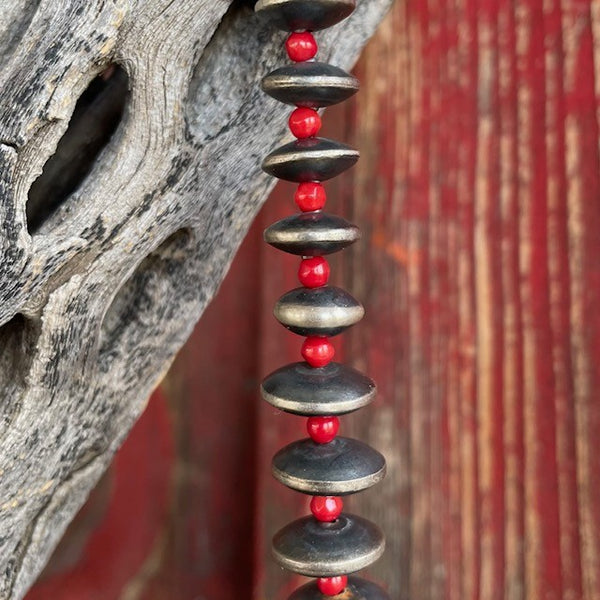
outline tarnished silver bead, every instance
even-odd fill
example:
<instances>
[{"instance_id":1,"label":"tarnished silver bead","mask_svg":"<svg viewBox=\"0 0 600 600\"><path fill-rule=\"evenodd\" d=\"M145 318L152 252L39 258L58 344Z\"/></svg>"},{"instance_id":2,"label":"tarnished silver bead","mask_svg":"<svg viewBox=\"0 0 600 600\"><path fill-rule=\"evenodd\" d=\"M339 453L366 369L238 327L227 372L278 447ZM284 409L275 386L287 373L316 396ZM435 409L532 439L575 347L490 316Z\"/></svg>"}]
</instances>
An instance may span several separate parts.
<instances>
[{"instance_id":1,"label":"tarnished silver bead","mask_svg":"<svg viewBox=\"0 0 600 600\"><path fill-rule=\"evenodd\" d=\"M314 31L324 29L332 26L346 18L352 13L356 6L356 0L259 0L255 6L255 11L267 15L276 27L288 31L305 30Z\"/></svg>"},{"instance_id":2,"label":"tarnished silver bead","mask_svg":"<svg viewBox=\"0 0 600 600\"><path fill-rule=\"evenodd\" d=\"M334 576L355 572L372 564L382 555L385 549L385 541L383 535L377 526L358 516L343 513L335 522L329 523L319 522L311 516L296 520L282 529L274 536L272 549L275 560L283 567L297 573L309 576Z\"/></svg>"},{"instance_id":3,"label":"tarnished silver bead","mask_svg":"<svg viewBox=\"0 0 600 600\"><path fill-rule=\"evenodd\" d=\"M334 336L360 321L364 315L364 307L346 291L336 287L326 286L312 289L296 288L286 293L278 300L274 308L274 315L277 320L288 329L299 335Z\"/></svg>"},{"instance_id":4,"label":"tarnished silver bead","mask_svg":"<svg viewBox=\"0 0 600 600\"><path fill-rule=\"evenodd\" d=\"M349 576L346 588L340 597L344 600L390 600L389 596L385 591L375 584L364 579L354 576ZM319 591L316 581L312 581L296 590L287 600L326 600L326 597Z\"/></svg>"},{"instance_id":5,"label":"tarnished silver bead","mask_svg":"<svg viewBox=\"0 0 600 600\"><path fill-rule=\"evenodd\" d=\"M291 443L275 454L272 461L272 473L275 478L286 486L299 492L316 495L344 495L358 492L373 486L384 478L386 470L385 458L374 449L360 441L339 436L327 444L318 444L307 438Z\"/></svg>"},{"instance_id":6,"label":"tarnished silver bead","mask_svg":"<svg viewBox=\"0 0 600 600\"><path fill-rule=\"evenodd\" d=\"M333 362L321 368L314 368L303 362L298 362L283 367L272 373L263 380L261 387L262 398L278 409L291 413L305 416L322 415L340 415L360 409L370 403L376 395L376 385L371 379L351 367Z\"/></svg>"},{"instance_id":7,"label":"tarnished silver bead","mask_svg":"<svg viewBox=\"0 0 600 600\"><path fill-rule=\"evenodd\" d=\"M315 108L330 106L347 100L359 90L359 80L345 71L335 66L319 62L304 62L279 68L268 74L262 79L261 86L264 92L278 101L291 105Z\"/></svg>"},{"instance_id":8,"label":"tarnished silver bead","mask_svg":"<svg viewBox=\"0 0 600 600\"><path fill-rule=\"evenodd\" d=\"M309 138L295 141L281 147L272 152L263 160L262 169L267 173L280 179L295 182L322 181L330 179L340 174L355 164L359 157L359 152L341 143L324 138Z\"/></svg>"},{"instance_id":9,"label":"tarnished silver bead","mask_svg":"<svg viewBox=\"0 0 600 600\"><path fill-rule=\"evenodd\" d=\"M340 217L320 212L306 212L287 217L273 224L264 231L264 238L266 242L276 248L289 253L302 256L313 256L329 254L339 251L360 239L360 231L357 227Z\"/></svg>"}]
</instances>

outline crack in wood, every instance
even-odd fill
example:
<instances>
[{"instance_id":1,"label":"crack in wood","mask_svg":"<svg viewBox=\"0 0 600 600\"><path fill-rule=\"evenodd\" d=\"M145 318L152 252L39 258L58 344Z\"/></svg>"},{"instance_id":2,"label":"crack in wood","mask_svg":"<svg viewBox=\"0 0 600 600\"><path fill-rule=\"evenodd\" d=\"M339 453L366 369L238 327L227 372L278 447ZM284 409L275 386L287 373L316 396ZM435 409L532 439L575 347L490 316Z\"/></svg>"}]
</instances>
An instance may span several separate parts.
<instances>
[{"instance_id":1,"label":"crack in wood","mask_svg":"<svg viewBox=\"0 0 600 600\"><path fill-rule=\"evenodd\" d=\"M40 4L29 26L31 46L17 45L12 56L0 66L0 139L8 142L0 146L0 222L4 231L0 244L0 321L5 323L20 311L36 325L35 338L26 350L28 363L18 396L10 396L18 380L4 390L3 406L18 397L0 441L0 495L6 506L0 513L0 599L19 600L40 571L61 534L145 406L147 399L218 287L243 236L273 182L259 172L260 158L284 138L286 111L258 91L259 78L282 61L281 36L255 18L249 9L223 0L153 0L141 3L126 0L104 3L97 0L50 0ZM89 171L63 203L40 220L32 238L26 233L26 195L67 129L77 101L91 79L112 62L119 62L130 77L129 101L123 119ZM320 34L322 52L342 67L350 67L392 0L361 0L356 15L333 31ZM131 279L149 285L120 317L109 312L116 294ZM194 234L169 246L172 256L161 260L155 248L184 226ZM159 268L146 276L135 271L149 255ZM10 380L10 367L0 359L0 380ZM95 458L81 470L78 460L89 451ZM0 46L8 33L0 16ZM101 332L109 321L115 337ZM23 497L18 490L43 490ZM77 481L66 486L70 473ZM18 565L10 561L18 551Z\"/></svg>"}]
</instances>

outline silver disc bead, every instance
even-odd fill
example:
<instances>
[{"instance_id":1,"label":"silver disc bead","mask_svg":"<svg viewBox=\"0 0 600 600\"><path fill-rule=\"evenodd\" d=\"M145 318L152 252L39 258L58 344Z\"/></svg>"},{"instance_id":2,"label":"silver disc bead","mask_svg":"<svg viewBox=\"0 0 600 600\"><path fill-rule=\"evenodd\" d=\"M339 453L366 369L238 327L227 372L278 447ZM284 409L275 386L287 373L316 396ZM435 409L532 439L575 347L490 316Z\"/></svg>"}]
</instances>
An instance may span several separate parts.
<instances>
[{"instance_id":1,"label":"silver disc bead","mask_svg":"<svg viewBox=\"0 0 600 600\"><path fill-rule=\"evenodd\" d=\"M308 438L291 443L275 454L272 461L272 475L280 482L290 488L303 493L315 495L345 495L355 493L369 488L381 481L385 477L386 465L384 457L374 449L360 441L339 436L327 444L319 444Z\"/></svg>"},{"instance_id":2,"label":"silver disc bead","mask_svg":"<svg viewBox=\"0 0 600 600\"><path fill-rule=\"evenodd\" d=\"M303 361L284 366L266 377L261 384L261 392L263 399L279 409L289 413L305 416L324 415L341 415L357 410L369 404L376 396L376 386L374 381L351 367L334 362L320 368L313 368Z\"/></svg>"},{"instance_id":3,"label":"silver disc bead","mask_svg":"<svg viewBox=\"0 0 600 600\"><path fill-rule=\"evenodd\" d=\"M331 285L314 289L296 288L286 293L276 303L273 313L276 319L288 329L299 335L306 336L334 336L360 321L364 315L364 307L346 291Z\"/></svg>"},{"instance_id":4,"label":"silver disc bead","mask_svg":"<svg viewBox=\"0 0 600 600\"><path fill-rule=\"evenodd\" d=\"M390 600L389 596L385 591L375 584L364 579L354 576L350 576L346 587L340 596L333 597L345 600ZM297 589L287 600L327 600L331 598L323 595L319 590L315 580Z\"/></svg>"},{"instance_id":5,"label":"silver disc bead","mask_svg":"<svg viewBox=\"0 0 600 600\"><path fill-rule=\"evenodd\" d=\"M319 577L327 577L352 573L368 566L380 558L385 549L385 541L383 535L377 526L358 516L343 513L334 523L321 523L311 516L302 518L291 523L279 531L273 538L272 550L275 559L284 568L303 575Z\"/></svg>"},{"instance_id":6,"label":"silver disc bead","mask_svg":"<svg viewBox=\"0 0 600 600\"><path fill-rule=\"evenodd\" d=\"M349 16L356 7L356 0L259 0L255 6L255 11L266 15L278 28L288 31L305 30L314 31L331 27Z\"/></svg>"},{"instance_id":7,"label":"silver disc bead","mask_svg":"<svg viewBox=\"0 0 600 600\"><path fill-rule=\"evenodd\" d=\"M281 147L272 152L263 160L262 169L267 173L280 179L299 183L304 182L328 180L340 174L354 165L359 157L359 152L341 143L324 138L309 138L295 141Z\"/></svg>"},{"instance_id":8,"label":"silver disc bead","mask_svg":"<svg viewBox=\"0 0 600 600\"><path fill-rule=\"evenodd\" d=\"M360 230L343 218L320 212L301 213L285 218L275 223L266 229L264 233L264 238L267 243L276 248L289 253L301 256L314 256L330 254L341 250L360 239Z\"/></svg>"},{"instance_id":9,"label":"silver disc bead","mask_svg":"<svg viewBox=\"0 0 600 600\"><path fill-rule=\"evenodd\" d=\"M359 83L358 79L338 67L320 62L304 62L279 68L270 73L263 78L261 84L262 90L268 95L281 102L292 105L314 108L327 107L347 100L359 90Z\"/></svg>"}]
</instances>

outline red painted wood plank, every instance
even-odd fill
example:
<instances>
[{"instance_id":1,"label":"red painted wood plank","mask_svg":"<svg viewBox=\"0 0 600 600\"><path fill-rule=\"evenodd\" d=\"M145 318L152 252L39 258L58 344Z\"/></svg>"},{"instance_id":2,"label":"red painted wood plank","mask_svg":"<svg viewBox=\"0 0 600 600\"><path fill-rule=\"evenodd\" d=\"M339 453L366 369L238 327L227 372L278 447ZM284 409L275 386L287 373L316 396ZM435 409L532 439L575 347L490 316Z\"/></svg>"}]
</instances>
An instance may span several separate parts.
<instances>
[{"instance_id":1,"label":"red painted wood plank","mask_svg":"<svg viewBox=\"0 0 600 600\"><path fill-rule=\"evenodd\" d=\"M571 283L571 344L573 355L577 474L584 598L593 598L600 588L600 507L597 501L597 491L600 487L600 453L594 448L600 433L600 410L597 391L600 378L600 317L597 310L600 300L600 208L598 201L600 190L600 166L598 146L599 131L597 110L598 100L596 91L598 62L595 53L591 12L592 2L578 0L563 5L563 18L565 65L564 71L566 116L565 121L566 142L568 215Z\"/></svg>"},{"instance_id":2,"label":"red painted wood plank","mask_svg":"<svg viewBox=\"0 0 600 600\"><path fill-rule=\"evenodd\" d=\"M455 333L459 340L460 354L460 375L459 392L461 397L460 418L460 437L457 441L460 448L461 464L461 516L463 567L462 572L462 589L464 597L473 600L479 599L481 563L479 540L481 512L477 496L479 485L479 475L477 465L477 393L476 370L477 332L473 318L476 312L476 299L474 261L474 226L475 222L474 201L477 152L476 140L478 104L476 95L478 76L478 3L471 0L457 2L458 18L461 24L459 34L459 70L457 74L460 92L458 109L461 115L460 127L455 131L459 160L459 167L456 184L459 201L458 223L461 235L458 250L457 278L459 287L458 306L459 318L458 329Z\"/></svg>"},{"instance_id":3,"label":"red painted wood plank","mask_svg":"<svg viewBox=\"0 0 600 600\"><path fill-rule=\"evenodd\" d=\"M520 266L525 280L522 286L525 382L524 398L525 406L525 494L529 509L526 514L526 585L531 594L541 598L561 597L562 591L558 518L558 486L556 474L555 406L547 400L554 397L554 377L552 361L552 339L549 318L548 248L547 225L547 181L545 103L545 34L543 26L543 5L536 1L524 3L517 15L518 55L520 145L519 156L521 177L519 194L523 213L521 221L522 251Z\"/></svg>"},{"instance_id":4,"label":"red painted wood plank","mask_svg":"<svg viewBox=\"0 0 600 600\"><path fill-rule=\"evenodd\" d=\"M505 598L525 598L525 586L524 535L525 527L524 424L523 399L524 381L524 360L522 319L523 308L520 291L521 282L520 267L520 212L518 171L519 163L518 135L519 131L518 118L517 37L516 17L512 3L502 2L499 11L498 55L499 85L500 184L499 195L503 226L502 233L502 290L504 345L504 444L503 453L505 457L505 568L503 589Z\"/></svg>"},{"instance_id":5,"label":"red painted wood plank","mask_svg":"<svg viewBox=\"0 0 600 600\"><path fill-rule=\"evenodd\" d=\"M498 200L500 192L499 101L498 22L499 4L489 1L479 5L478 39L479 50L478 69L478 117L474 236L475 250L475 284L477 328L478 464L481 541L480 597L499 599L503 597L505 558L504 442L504 347L502 279L496 275L502 272L501 242L502 238L501 206Z\"/></svg>"},{"instance_id":6,"label":"red painted wood plank","mask_svg":"<svg viewBox=\"0 0 600 600\"><path fill-rule=\"evenodd\" d=\"M564 58L561 2L552 2L545 12L546 52L546 149L548 169L548 236L550 241L548 249L550 313L553 343L553 363L555 382L554 394L556 411L555 415L560 539L561 577L564 597L583 598L581 564L575 452L575 428L573 399L573 369L569 346L570 280L569 265L568 216L565 151L565 133Z\"/></svg>"}]
</instances>

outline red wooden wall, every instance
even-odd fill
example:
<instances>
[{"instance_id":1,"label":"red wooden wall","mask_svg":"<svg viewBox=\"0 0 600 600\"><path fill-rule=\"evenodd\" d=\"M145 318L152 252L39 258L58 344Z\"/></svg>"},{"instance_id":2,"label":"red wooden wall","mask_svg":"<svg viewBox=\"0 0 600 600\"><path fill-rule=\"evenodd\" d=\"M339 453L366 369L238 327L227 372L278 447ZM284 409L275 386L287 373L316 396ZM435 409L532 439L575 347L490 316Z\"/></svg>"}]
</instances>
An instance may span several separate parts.
<instances>
[{"instance_id":1,"label":"red wooden wall","mask_svg":"<svg viewBox=\"0 0 600 600\"><path fill-rule=\"evenodd\" d=\"M364 86L356 101L326 113L327 134L360 147L363 158L352 172L329 185L330 210L347 216L363 228L364 241L333 260L334 282L350 289L366 306L367 318L336 344L338 354L377 379L381 391L373 407L343 419L344 430L380 448L388 458L390 473L384 485L355 497L350 508L380 523L388 534L388 552L370 574L387 585L393 600L598 600L600 596L600 169L599 136L600 2L588 0L399 0L356 68ZM298 355L300 340L275 323L269 312L278 295L295 285L296 260L264 246L260 240L263 227L293 210L290 187L280 186L259 215L222 288L93 497L28 600L225 600L241 598L283 600L297 582L272 564L267 552L272 531L306 510L306 500L272 481L268 473L269 458L280 446L302 434L300 419L275 412L257 399L260 377Z\"/></svg>"}]
</instances>

